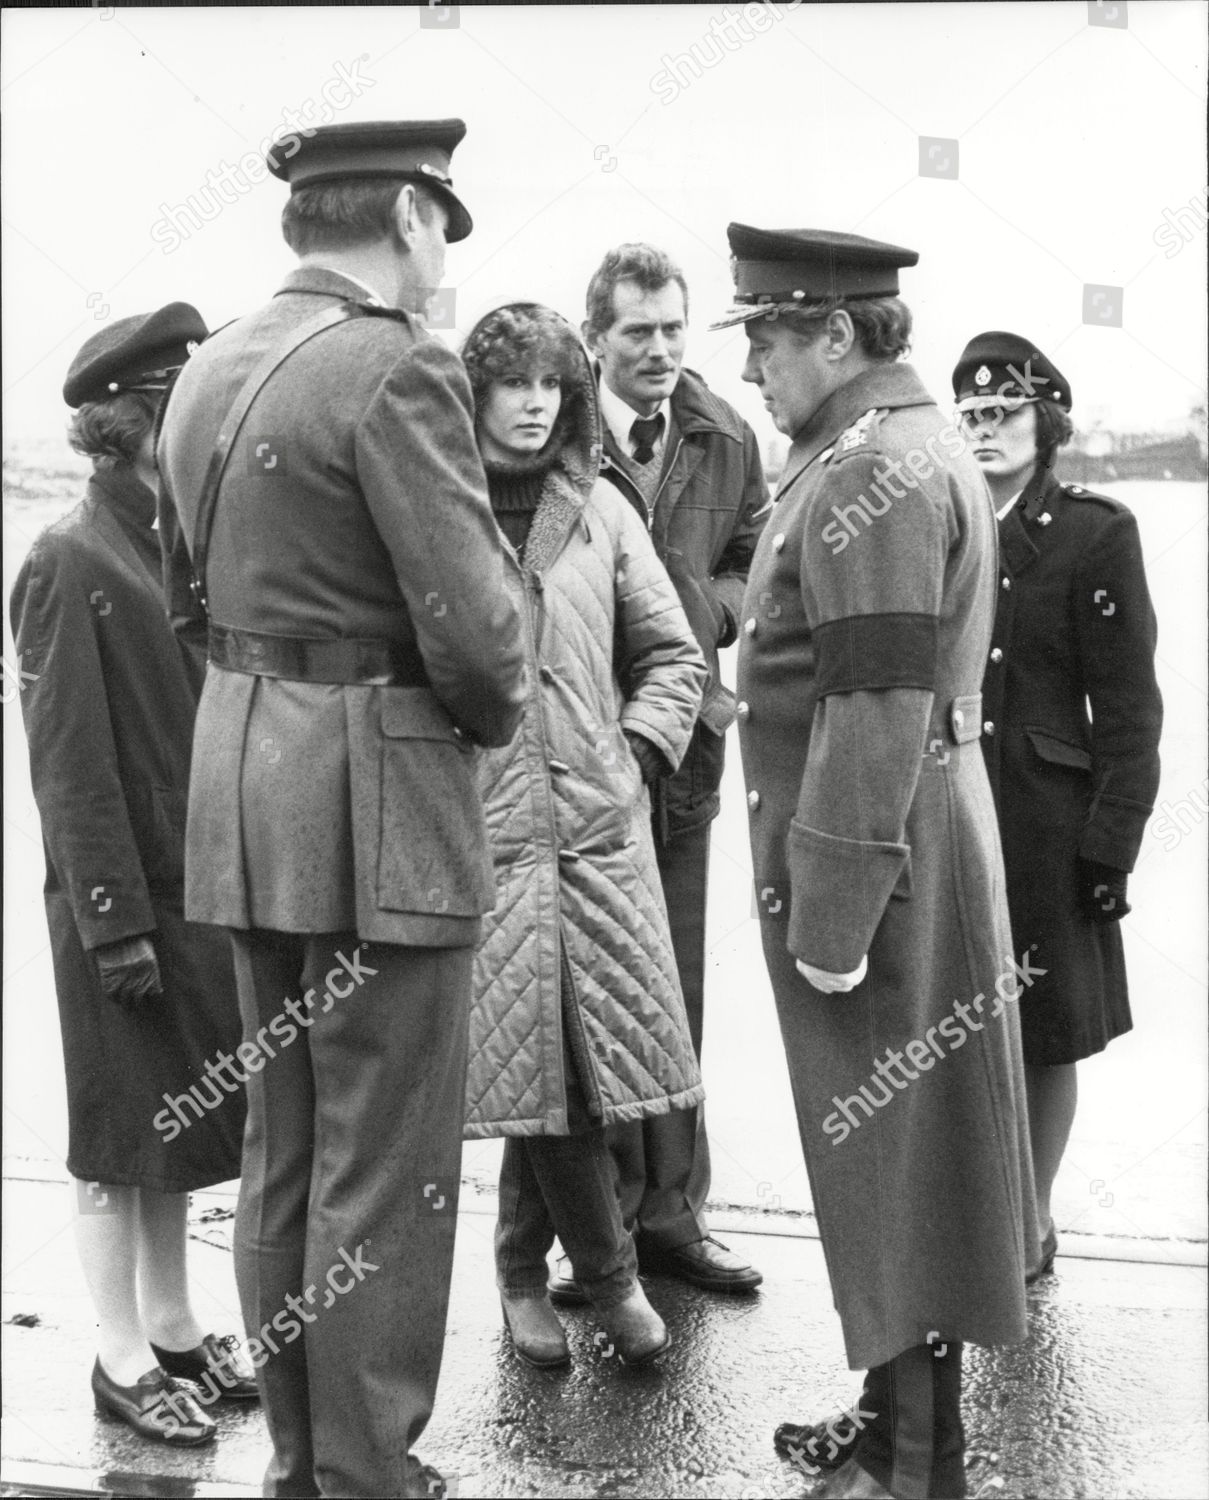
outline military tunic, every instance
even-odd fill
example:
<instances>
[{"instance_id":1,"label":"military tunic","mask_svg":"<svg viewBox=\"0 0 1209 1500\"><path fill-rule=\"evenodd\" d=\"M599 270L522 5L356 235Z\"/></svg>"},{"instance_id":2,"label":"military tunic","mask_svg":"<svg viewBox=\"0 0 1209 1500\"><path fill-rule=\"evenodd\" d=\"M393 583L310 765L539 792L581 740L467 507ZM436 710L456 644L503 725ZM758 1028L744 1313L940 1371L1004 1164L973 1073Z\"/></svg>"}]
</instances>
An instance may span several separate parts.
<instances>
[{"instance_id":1,"label":"military tunic","mask_svg":"<svg viewBox=\"0 0 1209 1500\"><path fill-rule=\"evenodd\" d=\"M995 519L980 472L909 366L879 364L832 394L795 438L774 511L753 559L740 631L739 723L762 938L779 1014L814 1203L851 1366L870 1367L937 1336L996 1345L1025 1337L1024 1273L1038 1258L1016 999L1030 981L1027 955L1012 955L994 804L978 744L982 721L979 692L993 618L996 577ZM851 993L822 994L796 972L795 957L830 972L849 973L868 955L868 974Z\"/></svg>"},{"instance_id":2,"label":"military tunic","mask_svg":"<svg viewBox=\"0 0 1209 1500\"><path fill-rule=\"evenodd\" d=\"M1162 705L1154 670L1156 631L1136 520L1122 503L1044 475L999 522L1001 575L994 632L983 684L985 715L996 728L982 742L1000 819L1012 927L1017 945L1032 947L1045 970L1020 1003L1025 1058L1038 1065L1066 1064L1096 1053L1132 1026L1120 923L1094 921L1080 903L1081 859L1132 871L1158 784Z\"/></svg>"}]
</instances>

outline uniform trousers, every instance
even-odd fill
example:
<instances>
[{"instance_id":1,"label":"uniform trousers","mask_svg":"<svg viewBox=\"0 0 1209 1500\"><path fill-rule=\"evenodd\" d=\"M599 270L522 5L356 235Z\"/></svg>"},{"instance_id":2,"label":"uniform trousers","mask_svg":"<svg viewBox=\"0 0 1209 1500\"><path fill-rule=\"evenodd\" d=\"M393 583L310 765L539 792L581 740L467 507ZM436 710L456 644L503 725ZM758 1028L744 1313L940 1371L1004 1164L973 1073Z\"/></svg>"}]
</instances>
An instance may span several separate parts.
<instances>
[{"instance_id":1,"label":"uniform trousers","mask_svg":"<svg viewBox=\"0 0 1209 1500\"><path fill-rule=\"evenodd\" d=\"M653 1248L671 1250L704 1239L709 1232L703 1211L712 1173L702 1105L652 1118L607 1126L606 1137L615 1162L623 1221L640 1241ZM699 827L673 836L664 844L657 830L654 842L694 1053L700 1061L703 1029L706 913L710 833L709 822ZM571 1260L578 1274L580 1265L572 1253Z\"/></svg>"},{"instance_id":2,"label":"uniform trousers","mask_svg":"<svg viewBox=\"0 0 1209 1500\"><path fill-rule=\"evenodd\" d=\"M413 1448L431 1414L445 1334L460 1174L472 949L427 949L361 942L354 932L309 935L255 930L232 933L245 1038L239 1059L250 1072L243 1172L235 1232L235 1265L241 1305L274 1452L263 1486L268 1496L409 1496L429 1493ZM262 1054L257 1067L248 1043Z\"/></svg>"}]
</instances>

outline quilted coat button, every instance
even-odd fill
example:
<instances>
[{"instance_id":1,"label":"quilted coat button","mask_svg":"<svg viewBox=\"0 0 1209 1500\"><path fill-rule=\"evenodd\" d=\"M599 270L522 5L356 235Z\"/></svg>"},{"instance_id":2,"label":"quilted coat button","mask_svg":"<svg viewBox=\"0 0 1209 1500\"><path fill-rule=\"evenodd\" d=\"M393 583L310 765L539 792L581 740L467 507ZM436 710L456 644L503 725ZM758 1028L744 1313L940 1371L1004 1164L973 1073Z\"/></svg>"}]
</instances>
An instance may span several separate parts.
<instances>
[{"instance_id":1,"label":"quilted coat button","mask_svg":"<svg viewBox=\"0 0 1209 1500\"><path fill-rule=\"evenodd\" d=\"M773 537L772 546L774 551L779 553L784 549L786 539L784 533L778 533Z\"/></svg>"},{"instance_id":2,"label":"quilted coat button","mask_svg":"<svg viewBox=\"0 0 1209 1500\"><path fill-rule=\"evenodd\" d=\"M753 617L747 620L744 625L745 634L750 637L755 635L757 628L757 620Z\"/></svg>"},{"instance_id":3,"label":"quilted coat button","mask_svg":"<svg viewBox=\"0 0 1209 1500\"><path fill-rule=\"evenodd\" d=\"M1003 659L1003 653L1000 648L996 647L990 651L990 659L992 663L999 664Z\"/></svg>"},{"instance_id":4,"label":"quilted coat button","mask_svg":"<svg viewBox=\"0 0 1209 1500\"><path fill-rule=\"evenodd\" d=\"M754 789L747 794L747 801L750 809L753 811L757 810L760 804L760 793Z\"/></svg>"},{"instance_id":5,"label":"quilted coat button","mask_svg":"<svg viewBox=\"0 0 1209 1500\"><path fill-rule=\"evenodd\" d=\"M736 716L740 721L745 722L749 720L751 711L749 704L745 701L740 701L736 707Z\"/></svg>"}]
</instances>

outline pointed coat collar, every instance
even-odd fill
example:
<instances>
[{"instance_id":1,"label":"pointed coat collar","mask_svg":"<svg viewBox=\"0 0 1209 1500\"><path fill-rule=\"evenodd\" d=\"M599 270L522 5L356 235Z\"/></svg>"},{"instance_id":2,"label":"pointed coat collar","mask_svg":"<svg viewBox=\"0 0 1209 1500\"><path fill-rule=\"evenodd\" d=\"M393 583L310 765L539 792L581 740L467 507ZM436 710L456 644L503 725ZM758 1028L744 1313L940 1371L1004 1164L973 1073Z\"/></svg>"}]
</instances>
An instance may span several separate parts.
<instances>
[{"instance_id":1,"label":"pointed coat collar","mask_svg":"<svg viewBox=\"0 0 1209 1500\"><path fill-rule=\"evenodd\" d=\"M1060 485L1051 470L1043 470L1031 477L1016 503L998 523L1001 559L1008 576L1017 577L1037 560L1039 550L1033 538L1039 518L1048 511L1060 491Z\"/></svg>"},{"instance_id":2,"label":"pointed coat collar","mask_svg":"<svg viewBox=\"0 0 1209 1500\"><path fill-rule=\"evenodd\" d=\"M878 364L866 369L832 394L795 435L777 493L785 491L811 463L848 427L870 409L892 408L935 404L912 366L899 362Z\"/></svg>"}]
</instances>

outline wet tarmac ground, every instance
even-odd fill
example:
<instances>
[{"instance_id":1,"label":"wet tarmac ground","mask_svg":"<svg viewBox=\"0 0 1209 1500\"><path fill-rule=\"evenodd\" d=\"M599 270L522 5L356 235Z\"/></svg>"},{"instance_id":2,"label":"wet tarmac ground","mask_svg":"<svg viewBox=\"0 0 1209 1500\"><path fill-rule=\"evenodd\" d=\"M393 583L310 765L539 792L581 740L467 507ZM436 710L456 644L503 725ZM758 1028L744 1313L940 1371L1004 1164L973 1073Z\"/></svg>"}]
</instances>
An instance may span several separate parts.
<instances>
[{"instance_id":1,"label":"wet tarmac ground","mask_svg":"<svg viewBox=\"0 0 1209 1500\"><path fill-rule=\"evenodd\" d=\"M451 1494L466 1497L796 1497L810 1495L816 1482L775 1455L770 1438L777 1422L818 1417L852 1404L860 1379L846 1368L821 1252L809 1217L773 1213L716 1215L715 1230L765 1272L764 1288L744 1298L714 1296L662 1277L647 1282L648 1295L670 1325L674 1346L654 1369L633 1371L619 1366L588 1310L563 1310L574 1360L568 1371L539 1373L518 1363L502 1331L490 1257L494 1203L485 1195L463 1201L449 1327L437 1407L418 1452L447 1476ZM1134 1241L1125 1249L1092 1236L1066 1235L1054 1271L1032 1292L1030 1341L1017 1349L968 1350L965 1409L972 1493L1025 1497L1138 1497L1143 1500L1182 1500L1209 1495L1204 1245L1170 1240ZM68 1192L60 1182L5 1180L4 1413L1 1494L256 1495L269 1451L259 1408L228 1403L218 1406L219 1439L212 1447L180 1452L149 1444L95 1414L87 1381L94 1355L91 1312L74 1258ZM219 1334L240 1328L229 1247L231 1196L216 1192L193 1196L191 1259L200 1317Z\"/></svg>"}]
</instances>

